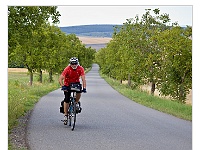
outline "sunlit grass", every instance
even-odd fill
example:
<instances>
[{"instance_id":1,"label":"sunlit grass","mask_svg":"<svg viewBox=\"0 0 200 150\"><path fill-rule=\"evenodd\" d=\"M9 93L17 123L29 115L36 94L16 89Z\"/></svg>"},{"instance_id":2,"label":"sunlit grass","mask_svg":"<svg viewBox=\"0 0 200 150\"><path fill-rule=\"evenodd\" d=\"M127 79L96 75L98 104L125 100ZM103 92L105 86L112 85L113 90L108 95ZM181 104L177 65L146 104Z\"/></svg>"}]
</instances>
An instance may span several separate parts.
<instances>
[{"instance_id":1,"label":"sunlit grass","mask_svg":"<svg viewBox=\"0 0 200 150\"><path fill-rule=\"evenodd\" d=\"M17 120L19 117L24 115L27 111L32 109L34 106L37 101L38 103L39 98L44 95L55 89L59 88L59 86L57 76L54 77L55 82L51 83L47 83L44 79L44 83L39 83L37 80L37 76L35 73L34 78L33 84L31 87L29 84L29 76L25 73L22 72L18 73L14 72L16 73L9 73L8 76L8 129L10 130L14 126L17 124ZM48 78L48 76L49 75L45 74L43 75L43 79Z\"/></svg>"}]
</instances>

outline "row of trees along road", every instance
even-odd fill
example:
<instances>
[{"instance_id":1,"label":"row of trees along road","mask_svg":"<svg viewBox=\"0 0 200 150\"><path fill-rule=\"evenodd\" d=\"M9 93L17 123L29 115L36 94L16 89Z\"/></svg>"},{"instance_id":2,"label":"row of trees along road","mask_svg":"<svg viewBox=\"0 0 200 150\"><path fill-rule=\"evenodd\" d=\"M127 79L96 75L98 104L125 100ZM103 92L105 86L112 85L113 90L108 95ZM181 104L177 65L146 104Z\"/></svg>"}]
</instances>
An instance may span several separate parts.
<instances>
[{"instance_id":1,"label":"row of trees along road","mask_svg":"<svg viewBox=\"0 0 200 150\"><path fill-rule=\"evenodd\" d=\"M108 75L113 78L120 80L128 80L128 85L133 87L151 83L151 92L153 95L156 88L157 88L163 96L170 96L177 101L185 103L186 95L192 87L192 28L188 26L185 28L180 27L177 22L173 23L169 26L170 21L169 14L160 14L160 9L146 9L146 13L140 19L137 15L134 19L129 19L120 27L115 27L114 31L113 38L107 45L107 46L96 53L96 59L103 73Z\"/></svg>"},{"instance_id":2,"label":"row of trees along road","mask_svg":"<svg viewBox=\"0 0 200 150\"><path fill-rule=\"evenodd\" d=\"M91 66L94 55L96 51L90 47L86 48L77 37L73 34L69 34L67 35L63 32L56 25L59 21L59 16L61 16L57 10L57 6L28 6L24 7L18 6L9 6L8 9L8 59L8 63L9 67L26 67L30 75L30 85L32 85L33 79L33 73L38 72L40 75L40 82L42 82L42 70L48 71L49 75L49 82L53 81L52 76L55 73L59 73L68 65L70 57L78 57L81 65L86 68Z\"/></svg>"}]
</instances>

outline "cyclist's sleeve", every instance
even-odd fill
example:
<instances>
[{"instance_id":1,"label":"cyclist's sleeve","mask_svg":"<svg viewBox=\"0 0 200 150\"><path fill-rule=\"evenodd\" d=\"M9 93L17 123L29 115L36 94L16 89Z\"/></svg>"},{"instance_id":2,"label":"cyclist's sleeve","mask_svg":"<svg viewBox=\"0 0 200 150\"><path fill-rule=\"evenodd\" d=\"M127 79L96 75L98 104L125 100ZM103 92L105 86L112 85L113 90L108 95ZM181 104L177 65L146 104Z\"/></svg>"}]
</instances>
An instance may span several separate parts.
<instances>
[{"instance_id":1,"label":"cyclist's sleeve","mask_svg":"<svg viewBox=\"0 0 200 150\"><path fill-rule=\"evenodd\" d=\"M81 65L81 76L85 75L85 72L83 67Z\"/></svg>"},{"instance_id":2,"label":"cyclist's sleeve","mask_svg":"<svg viewBox=\"0 0 200 150\"><path fill-rule=\"evenodd\" d=\"M62 74L65 78L68 71L68 67L67 67L63 70Z\"/></svg>"}]
</instances>

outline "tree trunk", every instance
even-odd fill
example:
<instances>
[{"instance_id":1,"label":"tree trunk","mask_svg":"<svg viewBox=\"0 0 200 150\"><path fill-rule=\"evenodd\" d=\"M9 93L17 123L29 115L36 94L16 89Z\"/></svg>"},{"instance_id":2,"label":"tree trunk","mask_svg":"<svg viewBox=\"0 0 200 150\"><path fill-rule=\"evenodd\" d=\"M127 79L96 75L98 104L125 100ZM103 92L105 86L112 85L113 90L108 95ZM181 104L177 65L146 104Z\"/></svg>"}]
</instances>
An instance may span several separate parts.
<instances>
[{"instance_id":1,"label":"tree trunk","mask_svg":"<svg viewBox=\"0 0 200 150\"><path fill-rule=\"evenodd\" d=\"M152 81L151 86L151 95L154 95L155 89L155 85L154 81Z\"/></svg>"},{"instance_id":2,"label":"tree trunk","mask_svg":"<svg viewBox=\"0 0 200 150\"><path fill-rule=\"evenodd\" d=\"M179 89L179 101L183 103L185 103L186 99L186 92L183 84L184 82L185 76L187 72L185 72L181 80L181 83Z\"/></svg>"},{"instance_id":3,"label":"tree trunk","mask_svg":"<svg viewBox=\"0 0 200 150\"><path fill-rule=\"evenodd\" d=\"M29 77L30 81L29 79L29 85L32 86L33 82L33 69L31 68L27 65L26 66L27 68L30 76Z\"/></svg>"},{"instance_id":4,"label":"tree trunk","mask_svg":"<svg viewBox=\"0 0 200 150\"><path fill-rule=\"evenodd\" d=\"M120 84L122 84L122 79L120 79Z\"/></svg>"},{"instance_id":5,"label":"tree trunk","mask_svg":"<svg viewBox=\"0 0 200 150\"><path fill-rule=\"evenodd\" d=\"M42 83L42 70L40 68L39 74L40 72L39 77L39 82Z\"/></svg>"},{"instance_id":6,"label":"tree trunk","mask_svg":"<svg viewBox=\"0 0 200 150\"><path fill-rule=\"evenodd\" d=\"M29 85L32 86L33 82L33 72L32 71L28 73L30 73L30 78Z\"/></svg>"},{"instance_id":7,"label":"tree trunk","mask_svg":"<svg viewBox=\"0 0 200 150\"><path fill-rule=\"evenodd\" d=\"M185 103L186 99L186 94L185 93L184 86L182 85L180 85L179 90L179 94L178 98L179 96L179 100L181 103Z\"/></svg>"},{"instance_id":8,"label":"tree trunk","mask_svg":"<svg viewBox=\"0 0 200 150\"><path fill-rule=\"evenodd\" d=\"M130 73L128 76L128 86L132 86L131 85Z\"/></svg>"},{"instance_id":9,"label":"tree trunk","mask_svg":"<svg viewBox=\"0 0 200 150\"><path fill-rule=\"evenodd\" d=\"M49 82L51 83L53 80L52 73L53 75L52 71L52 69L49 73Z\"/></svg>"}]
</instances>

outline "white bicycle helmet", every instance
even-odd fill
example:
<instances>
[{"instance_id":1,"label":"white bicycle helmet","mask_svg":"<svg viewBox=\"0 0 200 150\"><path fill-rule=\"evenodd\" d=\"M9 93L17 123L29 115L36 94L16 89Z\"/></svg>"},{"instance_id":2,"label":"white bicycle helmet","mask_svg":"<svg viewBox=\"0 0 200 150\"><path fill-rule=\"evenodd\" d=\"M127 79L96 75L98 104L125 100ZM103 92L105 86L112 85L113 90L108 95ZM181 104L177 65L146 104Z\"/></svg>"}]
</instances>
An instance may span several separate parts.
<instances>
[{"instance_id":1,"label":"white bicycle helmet","mask_svg":"<svg viewBox=\"0 0 200 150\"><path fill-rule=\"evenodd\" d=\"M71 57L73 58L70 58L70 64L73 69L76 69L79 63L78 60L79 59L75 57Z\"/></svg>"}]
</instances>

